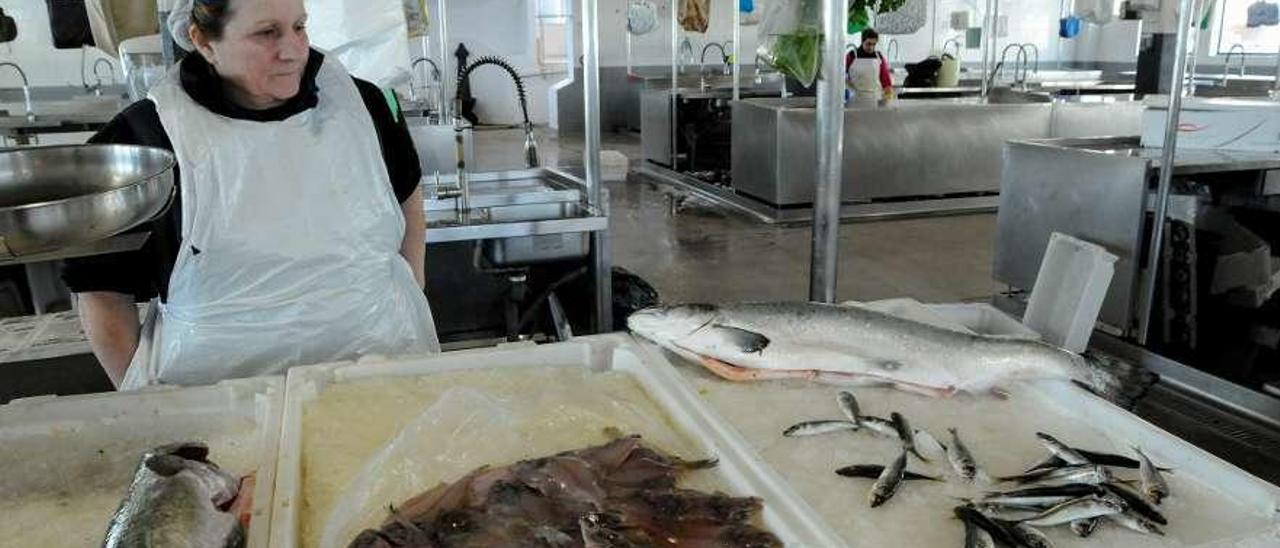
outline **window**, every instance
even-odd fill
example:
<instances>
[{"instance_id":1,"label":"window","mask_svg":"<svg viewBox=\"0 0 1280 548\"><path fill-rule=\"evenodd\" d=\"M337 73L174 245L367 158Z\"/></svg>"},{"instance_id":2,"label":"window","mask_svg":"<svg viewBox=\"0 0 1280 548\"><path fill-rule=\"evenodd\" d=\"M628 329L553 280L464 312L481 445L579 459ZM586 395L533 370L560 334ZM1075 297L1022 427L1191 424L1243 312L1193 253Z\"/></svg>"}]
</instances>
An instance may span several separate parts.
<instances>
[{"instance_id":1,"label":"window","mask_svg":"<svg viewBox=\"0 0 1280 548\"><path fill-rule=\"evenodd\" d=\"M571 23L571 17L570 0L536 0L537 48L538 64L545 69L563 69L568 65L567 32Z\"/></svg>"},{"instance_id":2,"label":"window","mask_svg":"<svg viewBox=\"0 0 1280 548\"><path fill-rule=\"evenodd\" d=\"M1224 55L1237 45L1242 46L1247 54L1275 54L1280 46L1280 27L1275 17L1280 14L1280 3L1276 0L1220 0L1217 4L1218 26L1212 52L1218 55Z\"/></svg>"}]
</instances>

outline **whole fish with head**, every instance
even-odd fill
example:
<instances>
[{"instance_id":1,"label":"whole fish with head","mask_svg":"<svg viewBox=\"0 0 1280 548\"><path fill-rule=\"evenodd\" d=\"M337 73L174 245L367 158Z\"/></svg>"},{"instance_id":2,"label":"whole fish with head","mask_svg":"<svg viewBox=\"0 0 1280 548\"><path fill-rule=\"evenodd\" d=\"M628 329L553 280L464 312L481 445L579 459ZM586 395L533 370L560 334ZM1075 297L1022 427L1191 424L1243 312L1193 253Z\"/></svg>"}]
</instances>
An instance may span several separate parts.
<instances>
[{"instance_id":1,"label":"whole fish with head","mask_svg":"<svg viewBox=\"0 0 1280 548\"><path fill-rule=\"evenodd\" d=\"M1141 495L1123 486L1113 483L1106 483L1101 486L1109 493L1119 498L1125 502L1129 510L1151 521L1160 525L1168 525L1167 519Z\"/></svg>"},{"instance_id":2,"label":"whole fish with head","mask_svg":"<svg viewBox=\"0 0 1280 548\"><path fill-rule=\"evenodd\" d=\"M1048 537L1038 530L1024 523L1014 523L1009 526L1012 533L1019 542L1019 546L1027 548L1052 548L1055 546Z\"/></svg>"},{"instance_id":3,"label":"whole fish with head","mask_svg":"<svg viewBox=\"0 0 1280 548\"><path fill-rule=\"evenodd\" d=\"M999 523L976 508L972 505L962 505L954 508L952 513L967 526L971 525L984 531L990 535L999 546L1017 546L1017 540L1011 531L1006 526Z\"/></svg>"},{"instance_id":4,"label":"whole fish with head","mask_svg":"<svg viewBox=\"0 0 1280 548\"><path fill-rule=\"evenodd\" d=\"M959 436L957 428L952 427L948 429L950 436L950 445L946 451L948 459L956 473L962 478L968 481L972 481L976 477L978 470L976 462L973 456Z\"/></svg>"},{"instance_id":5,"label":"whole fish with head","mask_svg":"<svg viewBox=\"0 0 1280 548\"><path fill-rule=\"evenodd\" d=\"M1033 487L1001 492L989 492L984 495L981 502L1015 505L1054 505L1087 496L1103 496L1109 493L1105 488L1097 485L1083 483L1041 487Z\"/></svg>"},{"instance_id":6,"label":"whole fish with head","mask_svg":"<svg viewBox=\"0 0 1280 548\"><path fill-rule=\"evenodd\" d=\"M971 521L963 521L965 532L965 539L964 544L965 548L996 548L997 546L994 539L991 534Z\"/></svg>"},{"instance_id":7,"label":"whole fish with head","mask_svg":"<svg viewBox=\"0 0 1280 548\"><path fill-rule=\"evenodd\" d=\"M158 447L144 454L125 497L112 519L103 544L104 548L162 548L175 547L239 548L245 544L245 534L239 518L232 509L240 493L240 481L208 460L209 448L202 443L181 443Z\"/></svg>"},{"instance_id":8,"label":"whole fish with head","mask_svg":"<svg viewBox=\"0 0 1280 548\"><path fill-rule=\"evenodd\" d=\"M1101 484L1113 481L1114 477L1105 467L1094 465L1077 465L1052 469L1042 470L1024 474L1012 476L998 477L997 480L1005 482L1017 482L1022 484L1035 483L1044 486L1058 486L1076 483Z\"/></svg>"},{"instance_id":9,"label":"whole fish with head","mask_svg":"<svg viewBox=\"0 0 1280 548\"><path fill-rule=\"evenodd\" d=\"M1154 504L1158 505L1168 496L1170 491L1166 482L1154 465L1147 457L1140 448L1134 446L1132 449L1138 457L1140 464L1139 472L1142 486L1143 494Z\"/></svg>"},{"instance_id":10,"label":"whole fish with head","mask_svg":"<svg viewBox=\"0 0 1280 548\"><path fill-rule=\"evenodd\" d=\"M861 416L860 407L856 398L853 394L847 391L841 391L837 397L837 403L841 410L849 421L860 426L861 426Z\"/></svg>"},{"instance_id":11,"label":"whole fish with head","mask_svg":"<svg viewBox=\"0 0 1280 548\"><path fill-rule=\"evenodd\" d=\"M1020 523L1032 526L1047 527L1065 524L1078 520L1096 517L1108 516L1121 513L1125 511L1124 503L1117 498L1105 496L1090 496L1079 498L1056 505L1035 516L1021 520Z\"/></svg>"},{"instance_id":12,"label":"whole fish with head","mask_svg":"<svg viewBox=\"0 0 1280 548\"><path fill-rule=\"evenodd\" d=\"M1139 461L1125 456L1091 451L1078 448L1071 448L1077 453L1082 456L1090 463L1115 468L1138 470L1141 466ZM1059 468L1068 464L1056 455L1051 456L1027 469L1027 472L1051 468ZM1163 467L1156 468L1162 472L1170 472L1171 468Z\"/></svg>"},{"instance_id":13,"label":"whole fish with head","mask_svg":"<svg viewBox=\"0 0 1280 548\"><path fill-rule=\"evenodd\" d=\"M627 321L632 332L705 367L723 378L738 381L802 379L847 386L888 386L941 398L962 391L981 394L1016 381L1042 379L1073 380L1110 399L1127 405L1153 385L1154 375L1129 366L1103 368L1086 358L1040 342L973 335L943 329L855 306L839 306L811 303L788 302L727 305L689 305L652 308L635 313Z\"/></svg>"},{"instance_id":14,"label":"whole fish with head","mask_svg":"<svg viewBox=\"0 0 1280 548\"><path fill-rule=\"evenodd\" d=\"M1164 531L1155 523L1132 512L1124 512L1105 516L1109 520L1123 527L1140 533L1160 536L1164 536Z\"/></svg>"},{"instance_id":15,"label":"whole fish with head","mask_svg":"<svg viewBox=\"0 0 1280 548\"><path fill-rule=\"evenodd\" d=\"M835 473L840 476L853 478L878 479L886 467L881 465L865 464L863 465L852 465L840 468ZM940 478L921 474L909 471L904 471L904 480L910 481L915 480L923 480L939 482L944 481Z\"/></svg>"},{"instance_id":16,"label":"whole fish with head","mask_svg":"<svg viewBox=\"0 0 1280 548\"><path fill-rule=\"evenodd\" d=\"M1068 465L1077 465L1090 464L1090 461L1070 447L1048 434L1039 431L1036 435L1037 439L1054 455L1061 459Z\"/></svg>"},{"instance_id":17,"label":"whole fish with head","mask_svg":"<svg viewBox=\"0 0 1280 548\"><path fill-rule=\"evenodd\" d=\"M871 508L879 507L892 498L904 480L907 461L907 452L904 450L899 457L883 470L873 486L869 496Z\"/></svg>"},{"instance_id":18,"label":"whole fish with head","mask_svg":"<svg viewBox=\"0 0 1280 548\"><path fill-rule=\"evenodd\" d=\"M897 428L891 420L875 416L862 416L860 421L861 425L867 431L883 437L899 437Z\"/></svg>"},{"instance_id":19,"label":"whole fish with head","mask_svg":"<svg viewBox=\"0 0 1280 548\"><path fill-rule=\"evenodd\" d=\"M924 457L918 450L915 443L916 437L915 430L911 428L906 418L898 412L893 412L890 417L899 438L903 445L904 450L911 453L924 462L931 462L929 458Z\"/></svg>"},{"instance_id":20,"label":"whole fish with head","mask_svg":"<svg viewBox=\"0 0 1280 548\"><path fill-rule=\"evenodd\" d=\"M1073 521L1070 524L1070 528L1074 534L1081 538L1088 538L1096 531L1102 520L1103 519L1099 517L1090 518Z\"/></svg>"},{"instance_id":21,"label":"whole fish with head","mask_svg":"<svg viewBox=\"0 0 1280 548\"><path fill-rule=\"evenodd\" d=\"M834 432L847 431L855 431L859 429L858 425L849 421L839 420L818 420L816 421L808 421L796 424L787 428L782 434L786 437L806 437L826 434Z\"/></svg>"}]
</instances>

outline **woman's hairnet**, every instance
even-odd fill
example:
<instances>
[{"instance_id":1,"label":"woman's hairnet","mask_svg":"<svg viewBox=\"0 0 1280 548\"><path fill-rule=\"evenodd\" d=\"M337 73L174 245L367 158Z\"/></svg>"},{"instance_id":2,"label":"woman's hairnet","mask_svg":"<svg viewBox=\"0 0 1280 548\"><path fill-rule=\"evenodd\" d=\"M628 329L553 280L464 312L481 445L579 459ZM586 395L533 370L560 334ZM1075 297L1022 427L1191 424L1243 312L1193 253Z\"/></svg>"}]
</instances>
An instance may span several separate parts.
<instances>
[{"instance_id":1,"label":"woman's hairnet","mask_svg":"<svg viewBox=\"0 0 1280 548\"><path fill-rule=\"evenodd\" d=\"M189 29L192 22L193 0L175 0L173 7L168 17L167 24L174 41L178 46L187 51L194 51L195 47L190 38Z\"/></svg>"}]
</instances>

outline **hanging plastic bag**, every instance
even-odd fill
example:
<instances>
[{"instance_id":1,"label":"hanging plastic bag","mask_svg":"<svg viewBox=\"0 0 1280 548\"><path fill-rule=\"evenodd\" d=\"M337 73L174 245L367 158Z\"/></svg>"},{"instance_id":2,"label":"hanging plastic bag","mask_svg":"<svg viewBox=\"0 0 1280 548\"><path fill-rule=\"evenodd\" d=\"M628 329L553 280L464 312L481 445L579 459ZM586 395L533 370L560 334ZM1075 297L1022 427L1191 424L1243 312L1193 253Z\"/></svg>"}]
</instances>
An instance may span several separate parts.
<instances>
[{"instance_id":1,"label":"hanging plastic bag","mask_svg":"<svg viewBox=\"0 0 1280 548\"><path fill-rule=\"evenodd\" d=\"M679 21L682 28L686 31L691 32L704 33L708 30L711 15L710 12L710 4L711 0L679 0Z\"/></svg>"},{"instance_id":2,"label":"hanging plastic bag","mask_svg":"<svg viewBox=\"0 0 1280 548\"><path fill-rule=\"evenodd\" d=\"M891 12L881 13L876 19L875 25L879 33L883 35L907 35L915 33L924 27L928 19L928 2L924 0L907 0L902 6ZM881 9L885 8L881 2Z\"/></svg>"},{"instance_id":3,"label":"hanging plastic bag","mask_svg":"<svg viewBox=\"0 0 1280 548\"><path fill-rule=\"evenodd\" d=\"M739 0L739 11L745 14L751 13L755 11L755 5L754 0Z\"/></svg>"},{"instance_id":4,"label":"hanging plastic bag","mask_svg":"<svg viewBox=\"0 0 1280 548\"><path fill-rule=\"evenodd\" d=\"M1081 19L1075 16L1070 16L1060 19L1059 30L1059 37L1065 39L1072 39L1076 37L1080 34L1082 25Z\"/></svg>"},{"instance_id":5,"label":"hanging plastic bag","mask_svg":"<svg viewBox=\"0 0 1280 548\"><path fill-rule=\"evenodd\" d=\"M1280 6L1274 3L1258 1L1248 7L1247 12L1247 28L1256 28L1266 26L1277 26L1280 22Z\"/></svg>"},{"instance_id":6,"label":"hanging plastic bag","mask_svg":"<svg viewBox=\"0 0 1280 548\"><path fill-rule=\"evenodd\" d=\"M411 38L418 38L426 35L429 30L429 13L428 9L425 5L425 0L403 0L404 9L408 30L408 36Z\"/></svg>"},{"instance_id":7,"label":"hanging plastic bag","mask_svg":"<svg viewBox=\"0 0 1280 548\"><path fill-rule=\"evenodd\" d=\"M347 70L355 76L372 82L381 87L394 87L411 82L409 43L403 0L306 0L305 5L309 15L308 32L313 45L336 56Z\"/></svg>"},{"instance_id":8,"label":"hanging plastic bag","mask_svg":"<svg viewBox=\"0 0 1280 548\"><path fill-rule=\"evenodd\" d=\"M739 19L742 26L755 26L760 24L762 12L766 9L765 6L770 0L742 0L740 7L741 14ZM751 10L749 11L743 8L749 1Z\"/></svg>"},{"instance_id":9,"label":"hanging plastic bag","mask_svg":"<svg viewBox=\"0 0 1280 548\"><path fill-rule=\"evenodd\" d=\"M761 22L758 28L758 47L757 54L762 61L787 76L797 81L804 87L811 87L816 79L820 68L822 35L820 29L821 20L820 0L772 0L764 5Z\"/></svg>"},{"instance_id":10,"label":"hanging plastic bag","mask_svg":"<svg viewBox=\"0 0 1280 548\"><path fill-rule=\"evenodd\" d=\"M655 4L649 0L630 0L628 4L627 21L628 32L635 36L639 36L651 33L656 30L659 24L658 10Z\"/></svg>"}]
</instances>

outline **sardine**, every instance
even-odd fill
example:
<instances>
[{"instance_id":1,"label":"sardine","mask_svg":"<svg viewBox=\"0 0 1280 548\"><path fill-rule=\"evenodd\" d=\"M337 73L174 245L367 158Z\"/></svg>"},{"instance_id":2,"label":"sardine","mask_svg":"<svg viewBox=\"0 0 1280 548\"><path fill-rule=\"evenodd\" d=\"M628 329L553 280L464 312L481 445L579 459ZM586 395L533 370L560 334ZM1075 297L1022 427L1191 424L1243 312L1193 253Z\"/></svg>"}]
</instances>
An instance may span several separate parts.
<instances>
[{"instance_id":1,"label":"sardine","mask_svg":"<svg viewBox=\"0 0 1280 548\"><path fill-rule=\"evenodd\" d=\"M1090 518L1073 521L1069 524L1072 532L1081 538L1089 538L1096 530L1103 519L1099 517Z\"/></svg>"},{"instance_id":2,"label":"sardine","mask_svg":"<svg viewBox=\"0 0 1280 548\"><path fill-rule=\"evenodd\" d=\"M1130 511L1116 514L1107 515L1106 518L1117 524L1134 531L1145 534L1149 534L1161 536L1165 534L1159 525Z\"/></svg>"},{"instance_id":3,"label":"sardine","mask_svg":"<svg viewBox=\"0 0 1280 548\"><path fill-rule=\"evenodd\" d=\"M1113 497L1088 496L1062 503L1047 510L1036 516L1021 520L1019 522L1027 525L1044 527L1067 524L1073 521L1095 517L1108 516L1124 512L1125 508L1123 502Z\"/></svg>"},{"instance_id":4,"label":"sardine","mask_svg":"<svg viewBox=\"0 0 1280 548\"><path fill-rule=\"evenodd\" d=\"M840 420L818 420L799 423L784 430L783 435L787 437L802 437L820 435L834 432L845 431L854 431L859 428L857 424L848 421Z\"/></svg>"},{"instance_id":5,"label":"sardine","mask_svg":"<svg viewBox=\"0 0 1280 548\"><path fill-rule=\"evenodd\" d=\"M959 437L958 430L954 427L948 429L950 434L950 445L947 451L948 458L953 468L960 477L966 480L971 481L977 476L977 467L976 462L969 450Z\"/></svg>"},{"instance_id":6,"label":"sardine","mask_svg":"<svg viewBox=\"0 0 1280 548\"><path fill-rule=\"evenodd\" d=\"M996 548L996 544L991 534L971 521L965 520L963 522L965 530L965 548Z\"/></svg>"},{"instance_id":7,"label":"sardine","mask_svg":"<svg viewBox=\"0 0 1280 548\"><path fill-rule=\"evenodd\" d=\"M1048 379L1073 380L1122 405L1129 405L1156 381L1153 374L1126 364L1109 364L1106 368L1091 360L1041 342L964 334L858 307L795 302L728 305L689 305L653 308L634 313L627 322L632 332L692 361L729 380L746 381L797 378L845 386L887 386L943 398L960 391L981 394L1019 380Z\"/></svg>"},{"instance_id":8,"label":"sardine","mask_svg":"<svg viewBox=\"0 0 1280 548\"><path fill-rule=\"evenodd\" d=\"M1114 479L1111 473L1104 467L1096 465L1078 465L1052 469L1042 470L1020 475L1000 477L996 480L1007 482L1011 481L1024 484L1029 483L1035 483L1045 486L1058 486L1076 483L1095 484L1101 484L1109 482Z\"/></svg>"},{"instance_id":9,"label":"sardine","mask_svg":"<svg viewBox=\"0 0 1280 548\"><path fill-rule=\"evenodd\" d=\"M1108 492L1118 497L1125 502L1129 510L1147 519L1160 525L1168 525L1167 519L1141 495L1125 487L1112 483L1108 483L1101 486Z\"/></svg>"},{"instance_id":10,"label":"sardine","mask_svg":"<svg viewBox=\"0 0 1280 548\"><path fill-rule=\"evenodd\" d=\"M1090 484L1067 484L1067 485L1043 487L1036 487L1000 492L989 492L983 497L982 502L1018 505L1055 505L1082 497L1093 496L1104 496L1109 492L1101 486Z\"/></svg>"},{"instance_id":11,"label":"sardine","mask_svg":"<svg viewBox=\"0 0 1280 548\"><path fill-rule=\"evenodd\" d=\"M1001 546L1017 546L1017 540L1009 529L994 520L971 505L956 506L953 511L956 517L962 520L966 525L970 524L986 532Z\"/></svg>"},{"instance_id":12,"label":"sardine","mask_svg":"<svg viewBox=\"0 0 1280 548\"><path fill-rule=\"evenodd\" d=\"M1090 464L1090 461L1070 447L1048 434L1039 431L1036 435L1037 439L1053 454L1069 465L1077 465Z\"/></svg>"},{"instance_id":13,"label":"sardine","mask_svg":"<svg viewBox=\"0 0 1280 548\"><path fill-rule=\"evenodd\" d=\"M1139 470L1143 493L1152 503L1159 505L1165 497L1169 496L1169 489L1167 484L1164 479L1154 465L1138 447L1134 446L1132 449L1138 457L1140 464Z\"/></svg>"},{"instance_id":14,"label":"sardine","mask_svg":"<svg viewBox=\"0 0 1280 548\"><path fill-rule=\"evenodd\" d=\"M230 510L240 492L240 481L208 460L209 448L202 443L183 443L158 447L144 454L125 497L112 519L103 544L104 548L155 548L180 547L239 548L245 544L245 533L237 515Z\"/></svg>"},{"instance_id":15,"label":"sardine","mask_svg":"<svg viewBox=\"0 0 1280 548\"><path fill-rule=\"evenodd\" d=\"M847 391L841 391L837 397L837 403L841 410L849 421L860 426L861 426L861 416L860 407L854 395Z\"/></svg>"},{"instance_id":16,"label":"sardine","mask_svg":"<svg viewBox=\"0 0 1280 548\"><path fill-rule=\"evenodd\" d=\"M872 416L863 416L861 419L861 425L868 431L884 437L898 437L898 432L896 427L892 421L880 417Z\"/></svg>"},{"instance_id":17,"label":"sardine","mask_svg":"<svg viewBox=\"0 0 1280 548\"><path fill-rule=\"evenodd\" d=\"M1019 542L1019 546L1027 548L1052 548L1055 546L1050 539L1038 530L1024 523L1015 523L1010 526L1010 530Z\"/></svg>"},{"instance_id":18,"label":"sardine","mask_svg":"<svg viewBox=\"0 0 1280 548\"><path fill-rule=\"evenodd\" d=\"M868 465L854 465L848 466L838 469L835 473L840 476L853 478L876 479L882 474L885 468L884 466L870 464ZM940 478L921 474L909 471L904 471L904 480L923 480L939 482L944 481Z\"/></svg>"},{"instance_id":19,"label":"sardine","mask_svg":"<svg viewBox=\"0 0 1280 548\"><path fill-rule=\"evenodd\" d=\"M883 470L874 484L870 493L870 506L874 508L879 507L892 498L904 480L907 461L907 452L904 450L899 457Z\"/></svg>"},{"instance_id":20,"label":"sardine","mask_svg":"<svg viewBox=\"0 0 1280 548\"><path fill-rule=\"evenodd\" d=\"M1138 470L1141 466L1138 460L1119 455L1091 451L1078 448L1071 448L1090 462L1090 463L1115 468ZM1029 468L1027 472L1051 468L1059 468L1068 464L1056 455L1051 455L1044 460ZM1172 469L1165 467L1156 468L1162 472L1168 472Z\"/></svg>"},{"instance_id":21,"label":"sardine","mask_svg":"<svg viewBox=\"0 0 1280 548\"><path fill-rule=\"evenodd\" d=\"M922 461L927 462L931 462L929 459L920 454L916 447L915 440L915 431L911 428L909 423L905 417L897 412L893 412L890 417L898 436L902 443L904 449L914 455Z\"/></svg>"}]
</instances>

